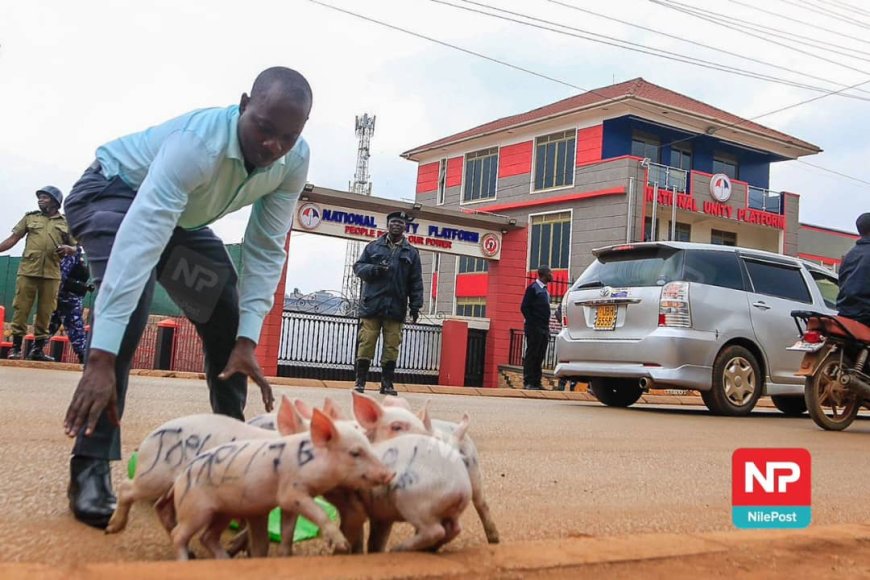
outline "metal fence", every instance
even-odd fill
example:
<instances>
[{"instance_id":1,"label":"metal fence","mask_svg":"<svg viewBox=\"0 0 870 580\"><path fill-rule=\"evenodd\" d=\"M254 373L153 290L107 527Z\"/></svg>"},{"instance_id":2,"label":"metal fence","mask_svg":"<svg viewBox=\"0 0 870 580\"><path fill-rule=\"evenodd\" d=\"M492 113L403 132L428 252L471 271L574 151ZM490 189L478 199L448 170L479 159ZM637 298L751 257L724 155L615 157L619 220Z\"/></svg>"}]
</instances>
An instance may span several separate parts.
<instances>
[{"instance_id":1,"label":"metal fence","mask_svg":"<svg viewBox=\"0 0 870 580\"><path fill-rule=\"evenodd\" d=\"M284 310L278 361L278 376L340 380L352 380L354 376L359 319L355 317L327 315ZM397 382L410 382L433 384L437 382L441 349L441 327L437 325L417 324L406 324L403 329L402 342L397 363L396 378ZM379 377L382 342L379 338L372 363L370 380L377 381Z\"/></svg>"},{"instance_id":2,"label":"metal fence","mask_svg":"<svg viewBox=\"0 0 870 580\"><path fill-rule=\"evenodd\" d=\"M519 329L511 329L510 334L509 357L508 364L515 366L522 366L526 345L524 331ZM555 343L556 335L550 334L547 349L543 363L542 368L551 370L555 368L556 357L555 348Z\"/></svg>"}]
</instances>

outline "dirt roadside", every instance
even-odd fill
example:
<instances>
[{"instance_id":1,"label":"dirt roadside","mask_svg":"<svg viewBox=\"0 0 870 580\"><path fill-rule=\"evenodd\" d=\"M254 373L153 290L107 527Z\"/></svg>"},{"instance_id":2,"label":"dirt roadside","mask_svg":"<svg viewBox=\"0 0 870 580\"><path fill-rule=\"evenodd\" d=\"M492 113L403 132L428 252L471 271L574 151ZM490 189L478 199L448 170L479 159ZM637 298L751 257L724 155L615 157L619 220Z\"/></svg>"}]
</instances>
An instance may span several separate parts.
<instances>
[{"instance_id":1,"label":"dirt roadside","mask_svg":"<svg viewBox=\"0 0 870 580\"><path fill-rule=\"evenodd\" d=\"M724 532L704 534L652 534L572 539L487 546L438 555L424 554L381 554L361 556L321 556L298 558L218 561L204 560L185 563L167 562L72 563L61 566L37 564L0 564L0 577L47 580L95 578L134 580L159 578L166 580L201 578L228 580L243 577L296 578L459 578L474 577L497 578L689 578L870 578L870 525L838 525L791 532Z\"/></svg>"}]
</instances>

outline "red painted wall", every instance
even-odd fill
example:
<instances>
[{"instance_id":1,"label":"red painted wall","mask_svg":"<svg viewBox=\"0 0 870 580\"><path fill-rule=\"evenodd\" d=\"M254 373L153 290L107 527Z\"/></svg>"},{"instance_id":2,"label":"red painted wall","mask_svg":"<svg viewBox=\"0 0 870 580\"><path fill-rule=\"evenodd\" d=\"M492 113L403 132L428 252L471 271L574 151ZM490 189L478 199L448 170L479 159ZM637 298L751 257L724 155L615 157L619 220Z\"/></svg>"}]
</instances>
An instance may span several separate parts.
<instances>
[{"instance_id":1,"label":"red painted wall","mask_svg":"<svg viewBox=\"0 0 870 580\"><path fill-rule=\"evenodd\" d=\"M523 329L523 318L520 312L520 306L526 286L528 228L523 228L504 234L501 259L490 263L488 276L490 287L499 289L487 296L487 314L490 319L490 328L487 335L485 359L484 387L498 387L498 366L509 361L510 339L510 329Z\"/></svg>"},{"instance_id":2,"label":"red painted wall","mask_svg":"<svg viewBox=\"0 0 870 580\"><path fill-rule=\"evenodd\" d=\"M255 355L265 376L277 376L283 313L287 265L286 259L281 274L274 296L273 307L264 319L260 337L255 351ZM285 250L289 257L290 233L288 233L285 243Z\"/></svg>"},{"instance_id":3,"label":"red painted wall","mask_svg":"<svg viewBox=\"0 0 870 580\"><path fill-rule=\"evenodd\" d=\"M603 124L591 127L585 128L578 130L577 139L577 146L576 165L602 160Z\"/></svg>"},{"instance_id":4,"label":"red painted wall","mask_svg":"<svg viewBox=\"0 0 870 580\"><path fill-rule=\"evenodd\" d=\"M416 187L416 193L422 193L436 190L437 188L439 169L440 162L434 162L432 163L418 165L418 171Z\"/></svg>"},{"instance_id":5,"label":"red painted wall","mask_svg":"<svg viewBox=\"0 0 870 580\"><path fill-rule=\"evenodd\" d=\"M498 177L501 178L530 173L531 172L533 143L532 141L525 142L503 147L499 151L499 172Z\"/></svg>"},{"instance_id":6,"label":"red painted wall","mask_svg":"<svg viewBox=\"0 0 870 580\"><path fill-rule=\"evenodd\" d=\"M456 288L455 295L458 297L486 297L488 288L488 274L484 272L478 272L476 273L466 273L458 274L456 278Z\"/></svg>"},{"instance_id":7,"label":"red painted wall","mask_svg":"<svg viewBox=\"0 0 870 580\"><path fill-rule=\"evenodd\" d=\"M441 355L439 367L439 385L450 386L464 386L468 336L468 325L465 321L447 320L443 322L442 331Z\"/></svg>"},{"instance_id":8,"label":"red painted wall","mask_svg":"<svg viewBox=\"0 0 870 580\"><path fill-rule=\"evenodd\" d=\"M447 164L446 187L453 187L460 186L462 182L463 164L463 156L448 159Z\"/></svg>"}]
</instances>

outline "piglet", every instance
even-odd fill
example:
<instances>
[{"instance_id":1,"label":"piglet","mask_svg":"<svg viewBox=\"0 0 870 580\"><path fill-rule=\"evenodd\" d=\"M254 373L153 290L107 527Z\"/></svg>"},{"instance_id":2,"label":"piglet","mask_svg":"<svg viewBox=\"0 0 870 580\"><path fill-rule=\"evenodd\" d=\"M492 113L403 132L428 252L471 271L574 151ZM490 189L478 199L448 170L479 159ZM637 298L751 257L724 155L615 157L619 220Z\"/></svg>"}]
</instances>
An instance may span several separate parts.
<instances>
[{"instance_id":1,"label":"piglet","mask_svg":"<svg viewBox=\"0 0 870 580\"><path fill-rule=\"evenodd\" d=\"M472 488L472 502L483 526L488 543L493 544L499 543L499 533L490 511L483 489L483 478L480 465L479 454L473 439L463 429L461 438L457 438L460 423L429 418L428 400L419 415L428 431L441 440L456 447L465 462ZM410 405L406 399L399 397L389 396L384 399L383 408L400 408L410 411Z\"/></svg>"},{"instance_id":2,"label":"piglet","mask_svg":"<svg viewBox=\"0 0 870 580\"><path fill-rule=\"evenodd\" d=\"M413 525L416 534L395 547L394 551L436 550L456 537L461 531L459 519L471 499L472 491L467 469L456 448L432 436L410 434L374 444L375 453L387 467L395 470L396 476L392 483L359 494L370 520L369 553L384 551L393 522L405 521ZM466 414L454 435L461 440L468 425L468 418Z\"/></svg>"},{"instance_id":3,"label":"piglet","mask_svg":"<svg viewBox=\"0 0 870 580\"><path fill-rule=\"evenodd\" d=\"M176 477L193 458L204 451L235 440L244 439L277 439L281 434L275 430L263 429L224 415L212 414L198 414L173 419L163 424L149 434L139 446L136 472L133 478L124 480L118 489L118 503L106 529L106 533L118 533L126 527L131 506L136 501L156 501L171 489ZM157 505L161 522L169 531L173 524L174 514L164 500ZM282 397L278 413L296 417L296 410L286 397Z\"/></svg>"},{"instance_id":4,"label":"piglet","mask_svg":"<svg viewBox=\"0 0 870 580\"><path fill-rule=\"evenodd\" d=\"M228 557L220 542L220 535L232 518L248 519L250 534L250 551L252 556L265 556L268 552L267 514L277 506L290 516L303 515L320 527L322 535L337 553L348 552L350 546L336 525L312 499L338 486L361 489L388 484L394 475L374 455L370 443L360 431L352 426L335 422L319 410L313 410L309 432L270 440L240 440L217 447L194 458L176 479L171 493L178 522L170 534L179 560L187 560L189 540L202 530L201 542L217 558ZM283 431L281 414L278 415L279 431Z\"/></svg>"}]
</instances>

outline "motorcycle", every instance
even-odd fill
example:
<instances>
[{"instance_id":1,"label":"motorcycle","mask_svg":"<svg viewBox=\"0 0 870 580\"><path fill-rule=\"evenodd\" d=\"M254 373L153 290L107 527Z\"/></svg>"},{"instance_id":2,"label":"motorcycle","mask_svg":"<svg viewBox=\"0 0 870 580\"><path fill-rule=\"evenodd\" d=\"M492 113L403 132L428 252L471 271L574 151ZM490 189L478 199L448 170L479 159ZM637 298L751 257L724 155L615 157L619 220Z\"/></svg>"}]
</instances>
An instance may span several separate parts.
<instances>
[{"instance_id":1,"label":"motorcycle","mask_svg":"<svg viewBox=\"0 0 870 580\"><path fill-rule=\"evenodd\" d=\"M804 397L809 414L815 423L823 429L839 431L849 427L862 407L870 408L870 376L868 366L868 356L870 352L870 327L848 318L818 312L797 310L791 312L802 338L787 350L804 352L800 368L795 375L805 377Z\"/></svg>"}]
</instances>

